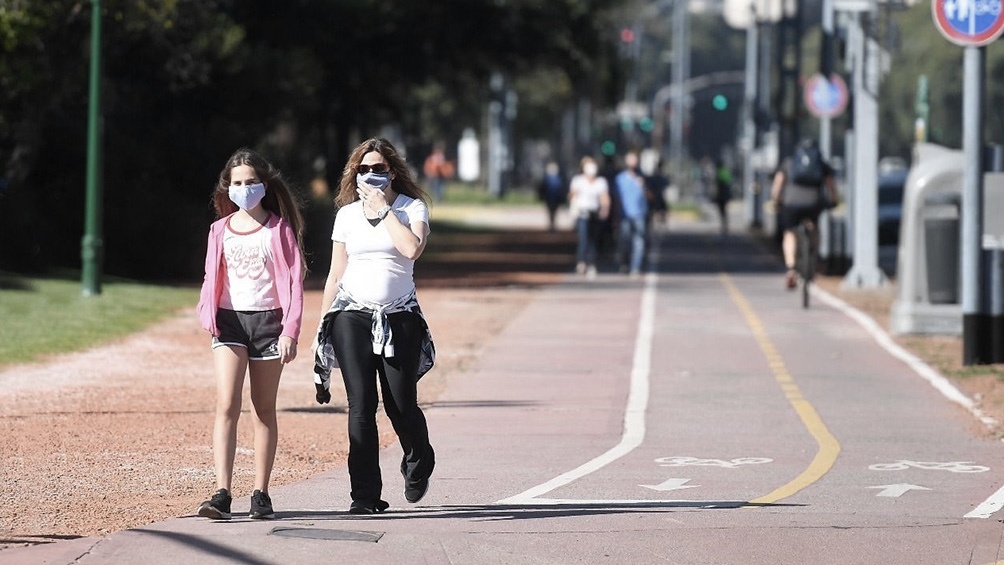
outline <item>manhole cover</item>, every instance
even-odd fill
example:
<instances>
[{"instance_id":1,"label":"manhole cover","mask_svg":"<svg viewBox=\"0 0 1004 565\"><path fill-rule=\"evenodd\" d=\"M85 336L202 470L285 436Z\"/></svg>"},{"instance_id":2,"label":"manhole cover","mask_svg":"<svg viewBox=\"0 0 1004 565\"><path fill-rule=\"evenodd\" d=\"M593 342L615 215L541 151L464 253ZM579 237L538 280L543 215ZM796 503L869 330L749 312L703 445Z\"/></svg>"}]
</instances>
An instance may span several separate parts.
<instances>
[{"instance_id":1,"label":"manhole cover","mask_svg":"<svg viewBox=\"0 0 1004 565\"><path fill-rule=\"evenodd\" d=\"M277 536L323 540L346 541L378 542L385 532L356 531L350 530L341 530L317 528L302 528L276 527L269 533Z\"/></svg>"}]
</instances>

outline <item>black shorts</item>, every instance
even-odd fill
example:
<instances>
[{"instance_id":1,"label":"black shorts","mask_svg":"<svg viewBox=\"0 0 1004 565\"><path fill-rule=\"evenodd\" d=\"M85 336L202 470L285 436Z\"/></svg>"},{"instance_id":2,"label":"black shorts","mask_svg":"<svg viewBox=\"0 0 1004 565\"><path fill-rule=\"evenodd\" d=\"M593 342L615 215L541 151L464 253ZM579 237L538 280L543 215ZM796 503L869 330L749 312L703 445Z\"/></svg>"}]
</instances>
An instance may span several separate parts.
<instances>
[{"instance_id":1,"label":"black shorts","mask_svg":"<svg viewBox=\"0 0 1004 565\"><path fill-rule=\"evenodd\" d=\"M784 206L781 208L780 219L781 225L784 230L795 230L801 222L806 219L811 219L814 223L818 225L818 219L820 215L825 208L821 205L815 205L811 206Z\"/></svg>"},{"instance_id":2,"label":"black shorts","mask_svg":"<svg viewBox=\"0 0 1004 565\"><path fill-rule=\"evenodd\" d=\"M221 335L212 339L212 349L223 346L238 346L247 349L249 360L271 360L279 358L278 339L282 329L282 309L263 311L236 311L219 308L217 312L216 319L217 328Z\"/></svg>"}]
</instances>

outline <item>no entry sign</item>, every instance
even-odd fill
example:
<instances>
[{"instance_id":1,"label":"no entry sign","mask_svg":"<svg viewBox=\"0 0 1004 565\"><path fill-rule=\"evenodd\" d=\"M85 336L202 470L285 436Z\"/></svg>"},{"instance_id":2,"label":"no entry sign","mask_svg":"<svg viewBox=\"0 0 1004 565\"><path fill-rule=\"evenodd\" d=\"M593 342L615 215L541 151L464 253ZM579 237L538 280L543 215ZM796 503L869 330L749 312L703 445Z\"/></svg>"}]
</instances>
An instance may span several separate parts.
<instances>
[{"instance_id":1,"label":"no entry sign","mask_svg":"<svg viewBox=\"0 0 1004 565\"><path fill-rule=\"evenodd\" d=\"M994 41L1000 36L1004 28L1004 0L932 0L932 16L937 28L949 41L962 46L982 46Z\"/></svg>"},{"instance_id":2,"label":"no entry sign","mask_svg":"<svg viewBox=\"0 0 1004 565\"><path fill-rule=\"evenodd\" d=\"M826 118L839 116L846 108L849 96L846 84L839 75L833 74L828 81L822 74L817 73L811 76L806 82L804 86L803 98L807 108L812 115Z\"/></svg>"}]
</instances>

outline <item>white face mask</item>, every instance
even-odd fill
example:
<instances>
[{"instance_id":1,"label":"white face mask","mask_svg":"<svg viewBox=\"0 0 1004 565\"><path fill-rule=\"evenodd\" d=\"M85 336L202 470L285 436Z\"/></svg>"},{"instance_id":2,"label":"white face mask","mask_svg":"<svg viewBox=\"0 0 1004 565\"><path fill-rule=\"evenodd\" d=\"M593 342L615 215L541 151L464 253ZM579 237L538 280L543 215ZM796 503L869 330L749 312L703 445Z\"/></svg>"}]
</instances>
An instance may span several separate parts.
<instances>
[{"instance_id":1,"label":"white face mask","mask_svg":"<svg viewBox=\"0 0 1004 565\"><path fill-rule=\"evenodd\" d=\"M265 194L265 185L261 183L250 185L231 185L229 188L229 197L237 206L244 210L254 209L260 203Z\"/></svg>"},{"instance_id":2,"label":"white face mask","mask_svg":"<svg viewBox=\"0 0 1004 565\"><path fill-rule=\"evenodd\" d=\"M586 164L583 168L584 174L588 176L596 176L598 171L597 165L593 164Z\"/></svg>"}]
</instances>

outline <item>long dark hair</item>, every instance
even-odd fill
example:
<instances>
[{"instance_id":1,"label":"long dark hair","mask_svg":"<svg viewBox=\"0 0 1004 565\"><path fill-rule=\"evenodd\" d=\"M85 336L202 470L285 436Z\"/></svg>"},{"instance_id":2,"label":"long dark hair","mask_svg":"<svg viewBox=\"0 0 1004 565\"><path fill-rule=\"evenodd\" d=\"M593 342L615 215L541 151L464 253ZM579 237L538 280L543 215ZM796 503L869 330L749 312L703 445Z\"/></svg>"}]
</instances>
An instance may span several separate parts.
<instances>
[{"instance_id":1,"label":"long dark hair","mask_svg":"<svg viewBox=\"0 0 1004 565\"><path fill-rule=\"evenodd\" d=\"M367 153L375 151L382 155L389 165L392 176L392 187L394 192L418 199L428 203L428 195L415 180L406 162L400 155L391 142L383 138L371 138L358 145L350 155L343 171L335 201L336 207L341 207L359 199L356 180L357 168Z\"/></svg>"},{"instance_id":2,"label":"long dark hair","mask_svg":"<svg viewBox=\"0 0 1004 565\"><path fill-rule=\"evenodd\" d=\"M236 212L239 208L229 197L229 188L231 181L231 174L234 167L244 165L251 166L255 171L257 178L266 186L266 192L261 204L264 208L286 220L290 225L296 235L298 248L304 265L306 266L303 243L304 221L300 208L300 201L283 178L279 170L254 150L247 148L240 148L233 153L222 170L212 197L212 202L218 219Z\"/></svg>"}]
</instances>

